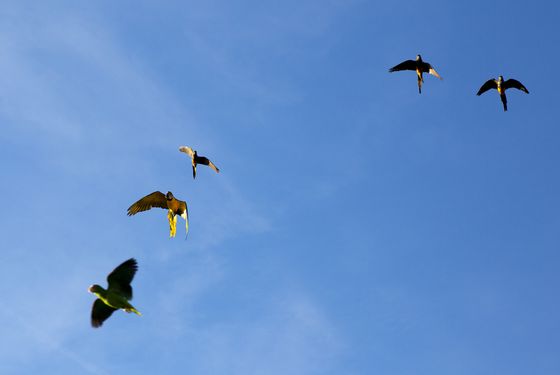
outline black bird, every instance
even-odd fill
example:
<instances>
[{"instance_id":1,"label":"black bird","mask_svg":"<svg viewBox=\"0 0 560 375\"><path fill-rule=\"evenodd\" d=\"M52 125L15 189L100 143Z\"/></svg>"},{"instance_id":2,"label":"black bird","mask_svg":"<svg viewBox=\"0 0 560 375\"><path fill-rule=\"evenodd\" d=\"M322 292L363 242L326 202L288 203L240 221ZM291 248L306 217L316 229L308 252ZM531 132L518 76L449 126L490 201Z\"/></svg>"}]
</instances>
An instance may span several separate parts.
<instances>
[{"instance_id":1,"label":"black bird","mask_svg":"<svg viewBox=\"0 0 560 375\"><path fill-rule=\"evenodd\" d=\"M416 71L418 80L418 85L419 93L421 93L421 88L423 81L423 73L428 73L433 75L442 80L442 78L430 64L422 60L421 55L417 54L416 60L407 60L391 68L388 72L393 72L397 71L408 70Z\"/></svg>"},{"instance_id":2,"label":"black bird","mask_svg":"<svg viewBox=\"0 0 560 375\"><path fill-rule=\"evenodd\" d=\"M183 152L190 156L191 160L192 160L193 178L194 180L196 177L196 168L197 164L201 164L206 165L210 167L219 174L219 169L207 158L203 156L198 156L197 151L192 149L191 147L185 146L180 146L179 151Z\"/></svg>"},{"instance_id":3,"label":"black bird","mask_svg":"<svg viewBox=\"0 0 560 375\"><path fill-rule=\"evenodd\" d=\"M509 79L506 81L503 80L503 76L500 75L497 80L493 78L487 81L483 84L479 90L476 95L479 96L485 92L491 89L496 89L500 96L501 100L503 104L504 111L507 111L507 100L505 91L510 88L515 88L524 92L528 94L529 92L525 86L520 82L514 79Z\"/></svg>"}]
</instances>

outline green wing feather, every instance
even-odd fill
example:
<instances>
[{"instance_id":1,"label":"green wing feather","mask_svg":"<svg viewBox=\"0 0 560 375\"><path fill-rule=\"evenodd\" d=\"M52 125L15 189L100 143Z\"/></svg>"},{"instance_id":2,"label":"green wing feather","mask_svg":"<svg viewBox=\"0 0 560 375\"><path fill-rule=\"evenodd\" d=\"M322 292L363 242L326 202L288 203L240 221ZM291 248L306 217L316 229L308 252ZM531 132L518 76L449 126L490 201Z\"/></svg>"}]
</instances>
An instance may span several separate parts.
<instances>
[{"instance_id":1,"label":"green wing feather","mask_svg":"<svg viewBox=\"0 0 560 375\"><path fill-rule=\"evenodd\" d=\"M100 299L96 299L93 304L92 308L91 319L91 325L95 328L101 327L104 321L109 318L116 309L113 308L107 305Z\"/></svg>"},{"instance_id":2,"label":"green wing feather","mask_svg":"<svg viewBox=\"0 0 560 375\"><path fill-rule=\"evenodd\" d=\"M131 300L133 296L133 292L130 283L131 283L138 268L137 262L133 257L123 263L117 267L109 274L107 278L108 284L108 292L116 292L120 294L127 299Z\"/></svg>"}]
</instances>

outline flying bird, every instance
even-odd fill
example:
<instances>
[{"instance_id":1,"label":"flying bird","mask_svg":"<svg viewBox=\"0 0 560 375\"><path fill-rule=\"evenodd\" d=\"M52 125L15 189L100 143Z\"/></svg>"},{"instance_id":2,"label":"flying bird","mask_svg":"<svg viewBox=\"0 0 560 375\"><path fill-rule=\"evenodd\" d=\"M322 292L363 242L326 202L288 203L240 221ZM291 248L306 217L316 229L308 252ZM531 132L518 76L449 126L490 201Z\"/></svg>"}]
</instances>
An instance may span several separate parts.
<instances>
[{"instance_id":1,"label":"flying bird","mask_svg":"<svg viewBox=\"0 0 560 375\"><path fill-rule=\"evenodd\" d=\"M101 327L104 321L110 317L115 310L122 309L128 313L133 312L140 316L140 312L128 302L133 297L133 293L131 283L138 268L136 259L132 258L127 260L114 269L107 277L108 287L109 288L105 289L96 284L89 287L88 291L98 297L92 305L91 320L91 325L95 328Z\"/></svg>"},{"instance_id":2,"label":"flying bird","mask_svg":"<svg viewBox=\"0 0 560 375\"><path fill-rule=\"evenodd\" d=\"M416 60L407 60L389 69L389 72L393 72L397 71L408 70L416 71L418 81L418 85L419 93L421 93L421 88L423 81L423 73L428 73L435 76L441 80L443 79L430 64L422 60L421 55L417 55Z\"/></svg>"},{"instance_id":3,"label":"flying bird","mask_svg":"<svg viewBox=\"0 0 560 375\"><path fill-rule=\"evenodd\" d=\"M177 216L181 216L186 222L186 233L188 234L189 227L188 216L188 210L186 202L176 199L171 192L167 192L165 195L158 191L156 191L142 198L133 204L128 208L127 215L130 216L134 215L140 212L149 210L153 207L157 207L165 209L168 209L168 218L170 229L170 237L175 237L177 221Z\"/></svg>"},{"instance_id":4,"label":"flying bird","mask_svg":"<svg viewBox=\"0 0 560 375\"><path fill-rule=\"evenodd\" d=\"M185 146L180 146L179 151L186 153L190 157L192 161L193 179L197 178L196 177L196 168L197 164L201 164L206 165L212 168L215 172L219 173L219 169L207 158L203 156L198 156L197 151L192 149L191 147Z\"/></svg>"},{"instance_id":5,"label":"flying bird","mask_svg":"<svg viewBox=\"0 0 560 375\"><path fill-rule=\"evenodd\" d=\"M525 86L520 82L514 79L509 79L506 81L503 80L503 76L500 75L497 80L493 78L487 81L483 84L479 90L476 95L479 96L485 92L491 89L496 89L500 96L501 100L503 104L504 111L507 111L507 100L505 91L510 88L515 88L524 92L528 94L529 92Z\"/></svg>"}]
</instances>

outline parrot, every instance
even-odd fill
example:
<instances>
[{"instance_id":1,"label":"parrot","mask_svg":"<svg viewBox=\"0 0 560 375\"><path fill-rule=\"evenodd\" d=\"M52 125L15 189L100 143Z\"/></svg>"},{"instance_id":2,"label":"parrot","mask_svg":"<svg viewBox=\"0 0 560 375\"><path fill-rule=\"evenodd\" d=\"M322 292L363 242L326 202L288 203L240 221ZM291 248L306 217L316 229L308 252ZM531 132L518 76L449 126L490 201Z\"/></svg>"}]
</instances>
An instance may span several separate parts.
<instances>
[{"instance_id":1,"label":"parrot","mask_svg":"<svg viewBox=\"0 0 560 375\"><path fill-rule=\"evenodd\" d=\"M136 213L148 210L153 207L157 207L165 209L168 208L168 218L170 229L170 237L175 237L177 220L177 215L181 216L186 222L186 230L187 236L189 230L188 211L187 202L176 199L169 190L165 196L161 191L156 191L142 198L131 205L128 209L127 215L130 216L135 215Z\"/></svg>"},{"instance_id":2,"label":"parrot","mask_svg":"<svg viewBox=\"0 0 560 375\"><path fill-rule=\"evenodd\" d=\"M142 314L134 307L128 301L132 299L133 294L131 285L130 285L138 268L136 259L132 258L127 260L114 269L107 277L108 287L106 289L96 284L89 286L88 291L97 297L92 306L91 319L91 323L92 327L97 328L101 327L104 321L110 317L114 311L121 309L129 313L132 312L140 316Z\"/></svg>"},{"instance_id":3,"label":"parrot","mask_svg":"<svg viewBox=\"0 0 560 375\"><path fill-rule=\"evenodd\" d=\"M197 151L192 149L191 147L185 146L180 146L179 151L183 152L190 156L190 157L192 161L193 179L197 178L196 177L196 168L197 164L201 164L206 165L210 167L217 173L219 173L219 169L207 158L203 156L198 156Z\"/></svg>"}]
</instances>

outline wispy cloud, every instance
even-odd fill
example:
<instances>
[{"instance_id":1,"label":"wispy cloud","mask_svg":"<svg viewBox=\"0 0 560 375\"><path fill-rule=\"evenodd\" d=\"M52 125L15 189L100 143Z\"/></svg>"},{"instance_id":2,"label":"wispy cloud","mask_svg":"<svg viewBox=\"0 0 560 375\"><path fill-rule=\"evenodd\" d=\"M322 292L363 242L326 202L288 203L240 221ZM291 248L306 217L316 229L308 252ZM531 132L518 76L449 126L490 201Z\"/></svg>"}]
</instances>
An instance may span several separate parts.
<instances>
[{"instance_id":1,"label":"wispy cloud","mask_svg":"<svg viewBox=\"0 0 560 375\"><path fill-rule=\"evenodd\" d=\"M90 329L87 318L92 301L84 289L97 278L100 283L117 261L133 254L137 256L157 250L147 249L141 240L133 251L128 244L113 244L124 232L116 225L108 225L102 219L107 210L122 203L121 195L133 201L138 188L131 185L140 181L148 194L154 185L166 189L165 164L156 155L163 150L176 153L179 166L187 164L176 149L184 141L178 137L169 138L169 133L210 142L213 136L196 122L192 114L141 61L131 57L107 27L96 19L71 10L50 17L30 16L20 8L11 11L22 19L37 22L3 23L0 44L4 47L0 67L0 117L3 122L2 139L15 145L19 152L27 154L25 166L11 169L9 178L14 181L25 179L26 184L5 184L0 190L7 195L27 195L27 199L12 209L16 217L2 216L12 230L5 238L7 249L3 255L2 278L6 285L13 285L23 272L32 272L29 283L7 290L4 296L18 308L3 313L6 321L14 321L15 328L4 334L2 348L18 356L3 355L3 366L21 367L38 353L45 355L53 352L74 362L85 372L104 375L105 370L87 359L80 350L73 351L64 343L78 339L84 329ZM205 224L195 226L209 239L201 235L197 247L206 250L240 234L267 230L269 224L262 211L253 205L234 179L200 193L201 209L192 220ZM207 272L175 282L175 292L188 300L196 301L196 297L220 279L220 269L210 272L215 257L200 266ZM222 192L228 199L221 209L211 202L211 195ZM31 234L21 237L31 211L33 215ZM9 341L21 331L25 332L24 339ZM126 218L124 205L115 221ZM182 185L190 176L186 165ZM185 253L170 252L169 257L181 257ZM38 175L50 177L48 182L37 179ZM165 228L165 213L159 213ZM12 161L4 158L1 164L6 165ZM130 231L138 234L139 226ZM93 229L92 222L100 224ZM107 260L119 259L113 264Z\"/></svg>"},{"instance_id":2,"label":"wispy cloud","mask_svg":"<svg viewBox=\"0 0 560 375\"><path fill-rule=\"evenodd\" d=\"M1 369L4 365L6 373L13 373L16 368L18 373L22 371L22 367L32 358L36 358L38 354L57 357L61 356L66 360L73 362L82 372L95 375L110 374L98 364L64 344L64 340L71 336L75 328L71 322L75 322L73 318L79 313L78 309L70 307L72 305L59 303L53 300L53 295L45 295L44 298L50 300L45 303L39 297L32 301L23 301L11 296L12 305L7 305L0 312L4 321L11 323L5 325L6 331L3 336L7 341L0 345ZM66 292L68 297L73 295L68 292L68 288L59 288L61 297ZM18 340L14 341L17 336Z\"/></svg>"},{"instance_id":3,"label":"wispy cloud","mask_svg":"<svg viewBox=\"0 0 560 375\"><path fill-rule=\"evenodd\" d=\"M175 312L181 316L182 334L178 339L176 330L170 329L165 335L157 345L169 345L179 339L190 344L177 348L179 352L169 365L171 367L184 366L194 373L265 374L319 374L330 373L340 359L346 344L341 336L322 308L309 297L300 292L280 293L283 297L265 301L256 301L250 306L239 307L246 313L241 317L222 317L220 321L208 322L200 327L200 317L186 315L180 311ZM182 359L181 352L188 356L188 364ZM227 308L226 311L233 312L237 309Z\"/></svg>"},{"instance_id":4,"label":"wispy cloud","mask_svg":"<svg viewBox=\"0 0 560 375\"><path fill-rule=\"evenodd\" d=\"M220 325L205 333L206 347L205 355L213 359L200 366L209 366L206 370L221 372L229 371L234 374L313 374L324 373L336 359L340 344L335 329L318 306L305 297L301 296L277 301L268 306L261 317L257 317L252 324L226 326Z\"/></svg>"}]
</instances>

